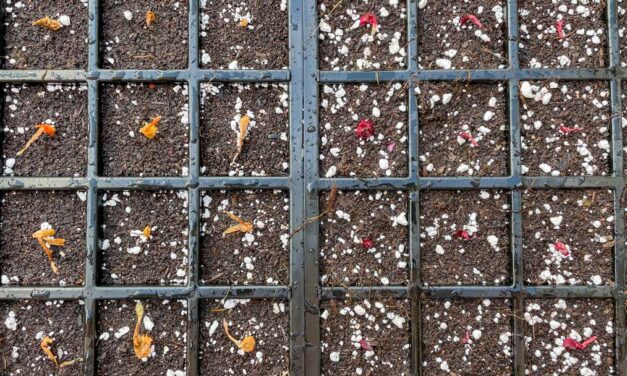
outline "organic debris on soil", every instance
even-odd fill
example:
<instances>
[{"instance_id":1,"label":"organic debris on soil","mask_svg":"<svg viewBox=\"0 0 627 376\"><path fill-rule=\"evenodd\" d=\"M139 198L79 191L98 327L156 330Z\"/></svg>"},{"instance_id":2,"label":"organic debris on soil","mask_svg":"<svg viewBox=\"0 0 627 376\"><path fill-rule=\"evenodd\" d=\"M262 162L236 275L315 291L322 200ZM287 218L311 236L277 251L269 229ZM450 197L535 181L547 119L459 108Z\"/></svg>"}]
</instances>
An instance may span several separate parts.
<instances>
[{"instance_id":1,"label":"organic debris on soil","mask_svg":"<svg viewBox=\"0 0 627 376\"><path fill-rule=\"evenodd\" d=\"M156 116L152 121L148 123L144 123L144 124L141 129L140 127L140 132L146 137L149 139L154 139L156 136L158 132L158 125L161 120L161 116Z\"/></svg>"},{"instance_id":2,"label":"organic debris on soil","mask_svg":"<svg viewBox=\"0 0 627 376\"><path fill-rule=\"evenodd\" d=\"M48 245L61 246L65 246L65 240L60 238L52 238L55 234L55 229L43 229L37 231L32 234L32 237L36 239L46 254L49 260L52 270L55 274L59 274L59 271L55 261L53 259L53 254L51 250Z\"/></svg>"},{"instance_id":3,"label":"organic debris on soil","mask_svg":"<svg viewBox=\"0 0 627 376\"><path fill-rule=\"evenodd\" d=\"M256 343L255 338L251 336L244 337L242 340L238 340L231 336L229 332L229 327L227 321L223 318L223 324L225 332L227 336L238 348L247 353L254 351Z\"/></svg>"},{"instance_id":4,"label":"organic debris on soil","mask_svg":"<svg viewBox=\"0 0 627 376\"><path fill-rule=\"evenodd\" d=\"M227 235L233 233L241 232L244 233L251 233L253 229L253 224L245 221L240 218L231 212L224 212L233 220L239 223L230 227L226 229L223 233L223 235Z\"/></svg>"},{"instance_id":5,"label":"organic debris on soil","mask_svg":"<svg viewBox=\"0 0 627 376\"><path fill-rule=\"evenodd\" d=\"M236 153L233 158L232 163L235 163L236 159L241 153L244 144L244 140L248 133L248 128L250 124L250 117L247 115L243 115L239 121L239 129L237 143L237 149Z\"/></svg>"},{"instance_id":6,"label":"organic debris on soil","mask_svg":"<svg viewBox=\"0 0 627 376\"><path fill-rule=\"evenodd\" d=\"M51 18L47 16L45 17L37 20L32 23L33 26L39 26L50 30L57 31L63 27L63 25L57 20L51 19Z\"/></svg>"},{"instance_id":7,"label":"organic debris on soil","mask_svg":"<svg viewBox=\"0 0 627 376\"><path fill-rule=\"evenodd\" d=\"M156 20L156 16L155 13L150 10L146 12L146 25L149 26L153 24Z\"/></svg>"},{"instance_id":8,"label":"organic debris on soil","mask_svg":"<svg viewBox=\"0 0 627 376\"><path fill-rule=\"evenodd\" d=\"M17 157L18 156L22 155L32 144L34 142L44 133L50 137L54 137L56 133L56 129L54 125L46 123L41 123L36 125L37 130L33 136L29 140L23 148L16 153Z\"/></svg>"},{"instance_id":9,"label":"organic debris on soil","mask_svg":"<svg viewBox=\"0 0 627 376\"><path fill-rule=\"evenodd\" d=\"M137 302L135 310L137 317L137 321L134 332L133 337L133 346L135 354L139 359L144 359L149 357L151 353L151 347L153 339L147 335L139 335L140 328L144 313L144 309L141 302Z\"/></svg>"},{"instance_id":10,"label":"organic debris on soil","mask_svg":"<svg viewBox=\"0 0 627 376\"><path fill-rule=\"evenodd\" d=\"M40 347L51 361L59 368L63 368L72 365L77 362L82 361L82 358L78 358L73 360L63 362L59 364L56 356L55 356L50 348L51 344L55 341L53 339L47 336L44 336L40 344Z\"/></svg>"}]
</instances>

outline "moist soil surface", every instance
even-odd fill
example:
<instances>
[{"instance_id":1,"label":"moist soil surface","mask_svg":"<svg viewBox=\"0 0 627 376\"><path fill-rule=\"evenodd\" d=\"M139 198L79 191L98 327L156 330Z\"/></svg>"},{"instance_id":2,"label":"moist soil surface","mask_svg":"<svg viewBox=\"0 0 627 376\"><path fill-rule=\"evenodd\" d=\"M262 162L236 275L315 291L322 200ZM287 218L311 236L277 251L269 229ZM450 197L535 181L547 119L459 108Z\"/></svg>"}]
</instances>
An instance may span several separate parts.
<instances>
[{"instance_id":1,"label":"moist soil surface","mask_svg":"<svg viewBox=\"0 0 627 376\"><path fill-rule=\"evenodd\" d=\"M170 0L162 1L140 0L102 0L100 7L102 16L101 33L101 64L104 69L186 69L188 61L188 2ZM150 9L154 13L155 19L151 25L147 25L147 13Z\"/></svg>"},{"instance_id":2,"label":"moist soil surface","mask_svg":"<svg viewBox=\"0 0 627 376\"><path fill-rule=\"evenodd\" d=\"M530 284L571 285L614 285L613 269L614 228L613 197L611 191L601 190L542 190L524 192L522 201L524 278Z\"/></svg>"},{"instance_id":3,"label":"moist soil surface","mask_svg":"<svg viewBox=\"0 0 627 376\"><path fill-rule=\"evenodd\" d=\"M87 85L59 84L36 85L24 84L3 85L4 105L2 116L3 127L2 140L2 152L3 174L13 176L29 176L64 177L85 176L87 163ZM37 130L36 125L43 123L54 125L56 132L54 137L43 134L21 156L16 156L17 152L22 149Z\"/></svg>"},{"instance_id":4,"label":"moist soil surface","mask_svg":"<svg viewBox=\"0 0 627 376\"><path fill-rule=\"evenodd\" d=\"M429 0L424 8L418 9L417 21L419 68L424 69L477 69L504 68L509 66L506 48L507 36L507 20L506 1L498 0L484 0L472 2L458 2L454 5L447 1ZM461 19L467 15L474 15L480 23L481 27L468 20L462 26Z\"/></svg>"},{"instance_id":5,"label":"moist soil surface","mask_svg":"<svg viewBox=\"0 0 627 376\"><path fill-rule=\"evenodd\" d=\"M289 284L289 202L287 193L279 190L266 191L205 191L202 196L201 259L201 275L202 283L212 285L249 284L266 285ZM238 224L228 216L228 211L244 221L252 224L253 228L251 233L238 232L223 234L227 229Z\"/></svg>"},{"instance_id":6,"label":"moist soil surface","mask_svg":"<svg viewBox=\"0 0 627 376\"><path fill-rule=\"evenodd\" d=\"M500 191L428 191L422 193L420 198L421 276L422 282L426 285L503 285L511 282L510 269L511 254L510 249L510 194Z\"/></svg>"},{"instance_id":7,"label":"moist soil surface","mask_svg":"<svg viewBox=\"0 0 627 376\"><path fill-rule=\"evenodd\" d=\"M3 38L4 51L1 52L2 56L0 64L0 69L86 69L87 65L88 15L88 0L58 1L15 1L11 2L5 1L0 7L0 16L3 20L0 26L0 34ZM55 31L32 25L33 22L47 16L54 20L67 21L59 30Z\"/></svg>"},{"instance_id":8,"label":"moist soil surface","mask_svg":"<svg viewBox=\"0 0 627 376\"><path fill-rule=\"evenodd\" d=\"M186 283L188 256L187 244L188 232L188 208L187 191L125 191L115 192L109 191L100 196L103 228L101 228L100 251L101 264L99 280L106 285L181 285ZM148 238L143 232L148 225L151 230Z\"/></svg>"},{"instance_id":9,"label":"moist soil surface","mask_svg":"<svg viewBox=\"0 0 627 376\"><path fill-rule=\"evenodd\" d=\"M28 286L65 285L80 285L84 284L86 237L86 193L79 191L7 191L2 194L2 202L0 206L0 272L3 284ZM44 251L32 234L43 228L52 228L56 231L55 238L65 239L65 246L51 246L54 261L57 265L59 274L53 273L50 263Z\"/></svg>"},{"instance_id":10,"label":"moist soil surface","mask_svg":"<svg viewBox=\"0 0 627 376\"><path fill-rule=\"evenodd\" d=\"M411 323L410 318L411 313L410 302L406 300L380 299L351 301L337 300L326 301L321 304L321 370L323 376L344 375L388 375L407 376L411 375L410 364Z\"/></svg>"},{"instance_id":11,"label":"moist soil surface","mask_svg":"<svg viewBox=\"0 0 627 376\"><path fill-rule=\"evenodd\" d=\"M420 122L419 141L421 176L503 176L508 174L508 161L509 127L507 113L507 92L502 84L470 84L439 82L425 82L419 84L417 91L419 102Z\"/></svg>"},{"instance_id":12,"label":"moist soil surface","mask_svg":"<svg viewBox=\"0 0 627 376\"><path fill-rule=\"evenodd\" d=\"M201 173L206 176L286 176L289 172L289 118L288 87L284 84L256 84L252 85L234 84L228 85L202 84L202 95L200 137L201 147ZM244 116L248 116L249 123L241 151L237 156L240 133L240 122Z\"/></svg>"},{"instance_id":13,"label":"moist soil surface","mask_svg":"<svg viewBox=\"0 0 627 376\"><path fill-rule=\"evenodd\" d=\"M200 34L201 60L201 66L216 69L256 69L260 70L275 69L286 69L289 65L288 40L288 11L287 0L244 1L238 0L209 0L201 2L201 30Z\"/></svg>"},{"instance_id":14,"label":"moist soil surface","mask_svg":"<svg viewBox=\"0 0 627 376\"><path fill-rule=\"evenodd\" d=\"M320 175L328 177L357 177L370 178L387 176L392 177L408 176L408 162L407 147L408 139L407 120L407 86L400 83L390 83L392 84L372 85L325 85L321 87L320 118L320 158ZM374 129L370 134L359 133L358 127L363 121L370 121Z\"/></svg>"},{"instance_id":15,"label":"moist soil surface","mask_svg":"<svg viewBox=\"0 0 627 376\"><path fill-rule=\"evenodd\" d=\"M491 299L469 299L465 300L442 301L428 300L423 303L421 308L422 332L422 352L423 360L422 367L424 376L439 375L485 375L508 376L513 373L512 363L513 359L512 314L511 302L507 300Z\"/></svg>"},{"instance_id":16,"label":"moist soil surface","mask_svg":"<svg viewBox=\"0 0 627 376\"><path fill-rule=\"evenodd\" d=\"M368 2L357 2L353 1L341 2L333 0L318 0L319 23L318 27L320 70L405 70L407 62L407 13L406 2L400 1L396 2L379 0ZM361 22L362 17L370 20L370 22ZM372 22L376 22L376 29L372 28Z\"/></svg>"},{"instance_id":17,"label":"moist soil surface","mask_svg":"<svg viewBox=\"0 0 627 376\"><path fill-rule=\"evenodd\" d=\"M289 349L290 339L289 316L289 303L280 301L260 300L229 300L219 301L209 301L201 303L200 322L200 340L199 353L200 369L202 374L221 375L232 375L236 374L251 375L272 375L283 376L289 374ZM245 353L236 346L226 335L223 323L226 319L230 335L240 341L249 335L255 338L255 348L253 352Z\"/></svg>"},{"instance_id":18,"label":"moist soil surface","mask_svg":"<svg viewBox=\"0 0 627 376\"><path fill-rule=\"evenodd\" d=\"M525 333L524 341L526 345L526 374L533 375L614 375L614 306L612 300L590 299L560 299L538 300L533 299L525 301L523 329ZM566 350L563 345L563 341L568 338L581 343L593 336L597 339L584 349Z\"/></svg>"},{"instance_id":19,"label":"moist soil surface","mask_svg":"<svg viewBox=\"0 0 627 376\"><path fill-rule=\"evenodd\" d=\"M80 361L63 368L57 368L54 364L45 354L39 346L45 335L54 341L49 347L60 364L64 362L83 358L84 346L84 308L82 302L74 301L25 301L5 301L0 304L0 319L3 323L0 327L0 351L3 360L0 364L0 374L9 376L18 375L51 375L68 376L81 374L84 364Z\"/></svg>"},{"instance_id":20,"label":"moist soil surface","mask_svg":"<svg viewBox=\"0 0 627 376\"><path fill-rule=\"evenodd\" d=\"M188 94L187 85L179 84L129 84L104 85L101 89L101 143L103 167L103 176L186 176L188 172L188 143L189 137ZM161 116L157 135L151 140L139 132L144 124L152 121L156 116Z\"/></svg>"},{"instance_id":21,"label":"moist soil surface","mask_svg":"<svg viewBox=\"0 0 627 376\"><path fill-rule=\"evenodd\" d=\"M609 102L610 91L607 83L601 82L570 81L566 82L543 81L522 82L520 86L522 153L522 173L533 176L547 175L556 176L591 175L606 175L610 173L611 140L610 133L610 122L611 118Z\"/></svg>"},{"instance_id":22,"label":"moist soil surface","mask_svg":"<svg viewBox=\"0 0 627 376\"><path fill-rule=\"evenodd\" d=\"M592 0L585 2L533 0L521 0L518 5L520 34L519 41L520 67L525 68L593 68L606 66L607 61L605 48L607 44L606 0ZM558 22L563 23L563 38L558 35Z\"/></svg>"},{"instance_id":23,"label":"moist soil surface","mask_svg":"<svg viewBox=\"0 0 627 376\"><path fill-rule=\"evenodd\" d=\"M402 192L384 191L338 191L332 211L320 218L320 268L322 284L336 286L402 285L407 283L409 275L409 257L407 203L407 194ZM323 193L320 198L320 211L324 212L329 200L329 193Z\"/></svg>"},{"instance_id":24,"label":"moist soil surface","mask_svg":"<svg viewBox=\"0 0 627 376\"><path fill-rule=\"evenodd\" d=\"M115 301L99 301L97 305L97 324L96 357L97 374L104 376L163 375L174 375L185 374L186 364L186 346L188 315L186 301L152 300L143 300L144 316L140 329L140 335L147 335L153 338L151 356L146 360L138 359L133 350L133 335L137 319L135 312L136 301L129 300Z\"/></svg>"}]
</instances>

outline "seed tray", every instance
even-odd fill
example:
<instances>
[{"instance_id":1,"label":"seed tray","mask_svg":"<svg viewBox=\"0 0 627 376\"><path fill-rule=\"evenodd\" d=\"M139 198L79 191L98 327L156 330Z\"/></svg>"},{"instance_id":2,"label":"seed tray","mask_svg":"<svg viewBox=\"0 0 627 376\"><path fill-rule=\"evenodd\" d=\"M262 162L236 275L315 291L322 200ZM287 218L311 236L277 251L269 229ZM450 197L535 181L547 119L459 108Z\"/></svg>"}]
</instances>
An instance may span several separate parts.
<instances>
[{"instance_id":1,"label":"seed tray","mask_svg":"<svg viewBox=\"0 0 627 376\"><path fill-rule=\"evenodd\" d=\"M508 68L472 70L420 70L417 59L417 14L421 0L407 0L407 69L392 71L320 71L317 39L319 24L317 0L288 1L289 70L224 70L202 69L199 60L199 1L189 0L188 68L176 70L104 70L100 61L101 1L89 0L88 55L87 70L0 70L0 83L37 83L62 82L87 84L88 94L87 175L80 177L0 177L0 191L41 190L86 191L87 224L84 285L76 287L28 287L0 286L0 300L80 300L84 302L85 323L84 334L83 375L96 375L97 308L99 300L158 299L187 300L187 375L199 375L200 310L205 302L227 298L282 301L289 303L289 370L292 375L321 375L321 307L332 300L385 299L410 300L410 370L413 375L423 375L421 313L428 300L506 299L512 302L512 373L518 376L525 375L525 306L530 300L562 298L611 299L614 311L614 370L617 375L627 375L625 355L625 287L624 222L621 200L624 190L621 81L627 77L627 71L621 66L619 52L618 0L607 0L605 10L607 25L607 67L580 69L532 69L520 66L518 9L521 1L508 0L506 6ZM522 195L526 189L587 189L604 188L613 191L614 227L614 283L598 286L536 286L527 284L523 276ZM491 286L425 286L420 282L420 199L422 192L430 190L476 190L496 189L510 193L511 206L510 219L511 284ZM521 167L520 82L549 79L601 81L609 83L611 115L611 173L605 176L524 176ZM301 228L290 240L289 285L205 285L200 282L199 264L201 196L204 190L280 189L289 192L290 230ZM422 177L419 172L418 132L420 121L415 88L421 81L500 82L507 86L509 124L508 175L491 177ZM98 197L105 190L187 190L188 198L188 272L184 286L139 286L125 287L103 286L98 283L99 259L98 233L102 218ZM408 195L407 205L410 259L408 285L354 286L324 286L320 281L320 234L318 222L305 221L321 213L320 196L335 187L341 190L402 191ZM189 92L189 145L188 176L182 177L102 177L99 109L101 84L118 82L181 82L187 84ZM261 177L210 177L201 175L200 122L201 86L204 82L229 83L287 83L289 87L289 175ZM319 156L320 86L327 84L385 84L401 82L407 91L408 157L408 176L402 177L358 178L327 178L320 175Z\"/></svg>"}]
</instances>

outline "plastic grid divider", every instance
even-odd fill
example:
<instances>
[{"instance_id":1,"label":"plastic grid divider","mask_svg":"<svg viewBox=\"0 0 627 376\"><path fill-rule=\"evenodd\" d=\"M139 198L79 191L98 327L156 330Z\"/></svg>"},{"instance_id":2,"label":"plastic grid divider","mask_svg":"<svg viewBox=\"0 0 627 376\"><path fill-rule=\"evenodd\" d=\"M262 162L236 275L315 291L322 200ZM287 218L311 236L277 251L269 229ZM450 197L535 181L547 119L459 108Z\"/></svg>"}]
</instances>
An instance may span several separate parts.
<instances>
[{"instance_id":1,"label":"plastic grid divider","mask_svg":"<svg viewBox=\"0 0 627 376\"><path fill-rule=\"evenodd\" d=\"M305 266L307 285L311 286L306 298L316 302L307 316L307 341L313 345L307 354L308 375L320 375L320 302L329 299L361 298L375 296L412 300L412 347L412 374L421 375L421 355L420 302L426 299L467 298L504 298L512 300L513 314L512 323L514 356L513 363L513 375L520 376L525 375L525 350L522 314L526 298L604 298L613 300L615 308L615 365L617 375L627 375L625 360L625 296L624 219L620 200L624 189L621 113L621 80L627 78L627 70L620 67L616 0L608 0L607 5L609 67L596 69L520 69L518 54L518 0L507 0L508 56L511 65L506 69L470 70L419 70L417 66L416 24L417 0L408 0L408 51L409 65L406 71L367 72L323 71L318 70L317 21L317 0L306 0L305 13L305 134L305 154L306 218L318 214L318 193L336 187L347 190L402 190L409 193L411 266L409 286L351 287L322 287L319 283L319 229L317 224L310 224L305 231L305 247L315 254ZM386 83L394 81L403 82L421 81L508 82L510 175L502 177L420 177L417 173L418 142L416 133L419 126L419 118L412 84L409 88L409 149L410 173L408 177L371 179L349 178L323 178L319 176L318 161L318 90L320 85L339 83ZM551 188L566 189L604 188L614 190L614 261L615 285L595 287L577 286L533 286L525 284L523 276L522 241L522 192L527 189L547 189ZM420 282L419 196L422 190L452 190L503 189L511 192L511 218L512 284L508 286L447 286L423 287ZM604 80L610 83L612 119L612 176L543 177L522 176L519 89L519 82L529 80Z\"/></svg>"},{"instance_id":2,"label":"plastic grid divider","mask_svg":"<svg viewBox=\"0 0 627 376\"><path fill-rule=\"evenodd\" d=\"M14 287L0 287L0 300L38 299L43 300L84 300L85 307L84 375L96 375L95 352L97 311L96 301L110 299L182 299L187 301L188 317L186 366L188 375L200 375L198 355L199 343L199 316L200 300L229 298L240 299L274 299L290 301L290 365L292 374L304 374L304 319L302 299L302 272L303 266L302 235L295 235L290 244L290 283L286 286L260 286L254 285L221 286L199 285L199 218L201 192L206 189L282 189L290 194L290 228L297 228L302 222L302 68L302 8L296 1L290 2L288 19L290 54L290 70L221 70L201 69L198 64L199 50L199 1L189 0L189 13L188 68L183 70L104 70L99 68L100 0L88 0L88 70L0 70L0 83L26 83L67 82L87 84L88 93L88 123L87 176L78 178L14 177L0 177L0 190L87 190L87 219L85 263L86 282L83 287L22 286ZM186 286L132 286L124 287L102 286L97 283L98 264L99 192L106 190L158 190L163 189L187 190L188 194L188 280ZM108 82L185 82L189 87L189 173L187 177L105 177L99 175L99 85ZM200 147L199 143L201 83L207 81L228 83L243 82L281 82L289 85L290 176L285 177L200 177Z\"/></svg>"},{"instance_id":3,"label":"plastic grid divider","mask_svg":"<svg viewBox=\"0 0 627 376\"><path fill-rule=\"evenodd\" d=\"M99 0L89 0L89 42L87 71L69 70L0 71L0 82L86 82L88 86L89 133L88 142L88 175L83 178L0 178L0 190L67 189L88 191L87 218L86 282L84 287L53 288L0 287L0 299L85 299L86 328L85 347L85 375L95 375L95 341L96 299L153 298L188 299L188 375L200 375L198 360L199 300L225 297L290 300L291 374L320 375L320 304L321 300L374 295L412 300L412 372L419 375L421 354L420 321L420 301L426 297L434 299L488 297L513 299L514 375L524 375L524 348L521 315L525 298L613 298L615 303L616 341L616 368L619 375L627 375L625 359L625 270L622 197L624 189L621 116L621 80L627 78L627 71L620 66L616 0L607 0L609 67L597 69L520 69L518 61L518 16L516 0L507 0L509 69L457 71L419 70L417 62L416 0L408 0L408 70L381 72L344 72L318 71L317 20L317 0L290 1L289 21L290 69L269 71L241 70L232 71L200 69L198 65L199 14L198 1L189 0L189 65L187 70L99 70ZM311 224L292 238L290 249L290 286L200 286L198 270L200 192L205 189L284 189L290 191L290 228L297 228L307 218L318 214L318 192L330 189L333 184L342 189L365 189L402 190L409 193L411 268L409 286L364 287L320 287L319 282L319 231L317 223ZM412 84L408 87L409 115L409 176L405 178L353 179L348 178L326 179L318 176L318 85L326 83L406 82L415 81L509 81L510 176L479 178L425 178L418 176L418 110ZM592 288L577 286L526 286L523 279L521 202L522 190L529 188L606 188L615 190L615 285ZM424 288L420 285L419 195L421 190L438 189L448 190L489 188L510 190L512 194L512 285L489 287L467 286L443 286ZM98 192L106 189L187 189L189 196L189 278L187 287L106 287L96 285L97 252ZM521 177L518 83L524 80L547 80L604 80L610 82L612 116L612 176L578 177ZM122 81L187 82L189 89L190 136L189 176L181 178L111 178L98 176L98 91L100 83ZM200 177L199 123L200 85L203 81L232 82L290 82L290 177Z\"/></svg>"}]
</instances>

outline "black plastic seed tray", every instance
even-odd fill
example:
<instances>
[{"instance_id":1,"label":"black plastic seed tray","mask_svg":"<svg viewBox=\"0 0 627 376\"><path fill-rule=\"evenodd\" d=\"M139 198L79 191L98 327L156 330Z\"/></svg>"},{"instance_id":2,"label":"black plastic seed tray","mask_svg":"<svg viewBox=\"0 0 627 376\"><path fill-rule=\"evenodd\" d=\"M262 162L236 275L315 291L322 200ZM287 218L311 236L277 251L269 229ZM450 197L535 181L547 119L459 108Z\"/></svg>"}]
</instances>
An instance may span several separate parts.
<instances>
[{"instance_id":1,"label":"black plastic seed tray","mask_svg":"<svg viewBox=\"0 0 627 376\"><path fill-rule=\"evenodd\" d=\"M627 375L625 356L625 296L624 220L621 199L624 191L621 83L627 72L620 64L617 0L606 0L609 68L591 69L522 69L519 63L518 0L507 0L508 68L488 70L420 70L417 59L417 22L418 0L407 0L407 71L320 71L318 52L318 12L316 0L289 1L289 69L272 71L242 70L206 70L199 67L199 0L189 0L189 69L171 71L149 70L104 70L100 68L100 0L89 0L89 32L88 67L86 71L34 71L0 70L0 83L52 82L87 83L89 124L87 176L79 178L0 178L0 190L87 190L87 240L84 287L0 287L0 300L23 300L82 299L85 303L84 375L95 375L96 309L98 300L140 298L185 299L188 305L187 375L200 375L198 356L200 330L204 330L199 320L200 302L205 299L274 299L289 302L290 324L290 375L321 375L321 304L326 301L381 297L411 301L411 373L422 375L421 304L431 299L505 298L513 301L512 329L513 375L525 375L525 352L523 314L525 300L533 298L605 298L614 300L615 368L618 375ZM370 287L322 286L320 280L320 225L316 222L308 223L290 239L289 285L269 286L201 286L199 280L199 243L201 192L206 189L282 189L289 192L290 228L295 230L320 212L319 195L333 188L344 190L374 190L405 191L408 195L410 262L410 285ZM523 279L522 210L522 190L529 189L607 188L614 191L614 285L597 287L575 286L528 286ZM186 285L178 287L108 287L98 285L98 232L101 216L97 193L106 190L154 190L163 188L187 190L189 199L189 268ZM611 175L584 177L543 177L523 176L521 169L521 141L519 87L520 81L548 79L608 81L611 95ZM423 191L499 189L511 192L510 240L512 284L504 286L457 286L423 287L420 282L420 219L419 199ZM508 90L509 148L509 176L431 178L421 177L419 169L418 131L420 122L414 85L419 81L503 82ZM104 82L134 82L186 82L189 89L189 176L162 178L113 178L100 176L99 103L99 85ZM202 177L200 170L200 84L210 82L289 82L289 114L290 175L285 177ZM395 178L326 178L319 175L319 85L337 83L367 83L384 85L391 82L405 83L408 99L408 176Z\"/></svg>"}]
</instances>

